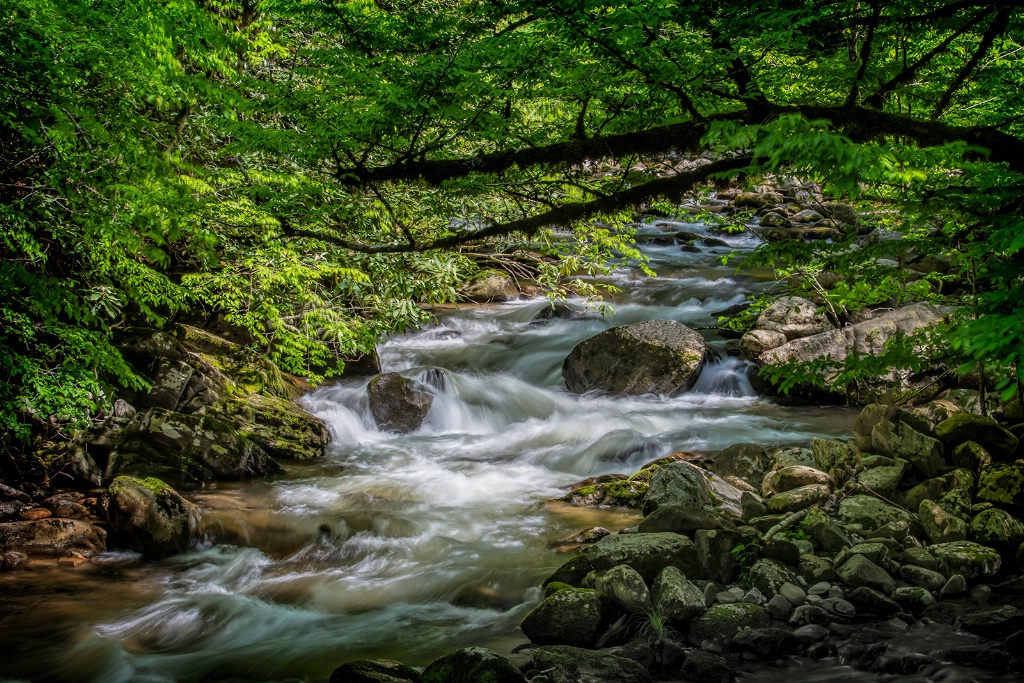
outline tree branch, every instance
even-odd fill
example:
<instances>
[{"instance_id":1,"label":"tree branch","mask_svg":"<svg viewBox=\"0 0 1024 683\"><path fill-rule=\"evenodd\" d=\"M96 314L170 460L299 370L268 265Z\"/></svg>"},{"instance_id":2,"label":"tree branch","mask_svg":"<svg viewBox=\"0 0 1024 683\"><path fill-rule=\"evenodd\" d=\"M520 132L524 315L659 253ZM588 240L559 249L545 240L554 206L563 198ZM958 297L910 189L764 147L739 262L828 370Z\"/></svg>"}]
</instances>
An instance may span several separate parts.
<instances>
[{"instance_id":1,"label":"tree branch","mask_svg":"<svg viewBox=\"0 0 1024 683\"><path fill-rule=\"evenodd\" d=\"M996 38L1006 31L1009 23L1010 9L1001 9L986 32L973 56L962 68L955 79L951 83L937 104L931 116L932 120L938 119L967 78L988 51Z\"/></svg>"},{"instance_id":2,"label":"tree branch","mask_svg":"<svg viewBox=\"0 0 1024 683\"><path fill-rule=\"evenodd\" d=\"M845 106L850 107L856 104L859 94L859 85L865 74L869 61L873 44L875 30L877 26L881 8L878 2L872 2L872 12L871 19L868 25L868 32L861 50L859 57L860 65L852 83L851 88L846 101Z\"/></svg>"}]
</instances>

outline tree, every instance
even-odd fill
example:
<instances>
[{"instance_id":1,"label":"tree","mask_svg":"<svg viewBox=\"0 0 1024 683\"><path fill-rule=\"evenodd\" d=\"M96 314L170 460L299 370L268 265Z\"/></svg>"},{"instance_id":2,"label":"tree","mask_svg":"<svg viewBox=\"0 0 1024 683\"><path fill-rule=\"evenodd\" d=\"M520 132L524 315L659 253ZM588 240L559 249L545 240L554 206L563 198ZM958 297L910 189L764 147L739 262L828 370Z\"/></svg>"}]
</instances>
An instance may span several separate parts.
<instances>
[{"instance_id":1,"label":"tree","mask_svg":"<svg viewBox=\"0 0 1024 683\"><path fill-rule=\"evenodd\" d=\"M386 332L425 318L416 302L446 299L470 266L467 253L501 262L523 248L564 257L558 265L538 258L530 266L546 282L599 265L612 252L633 254L624 225L637 209L711 183L775 172L818 179L835 197L893 207L882 223L907 235L906 246L952 259L949 271L910 288L902 275L873 271L875 253L841 244L772 244L759 257L762 262L856 273L856 284L829 296L848 310L912 293L969 305L970 313L949 332L959 362L983 363L1020 373L1024 313L1020 270L1024 158L1021 45L1024 3L983 0L836 2L819 1L521 0L497 3L474 0L297 0L177 2L5 0L3 7L3 235L0 277L4 430L25 433L32 416L87 417L111 394L110 384L139 382L116 351L117 335L142 318L154 325L186 309L205 308L244 326L288 370L318 374L332 355L352 356Z\"/></svg>"}]
</instances>

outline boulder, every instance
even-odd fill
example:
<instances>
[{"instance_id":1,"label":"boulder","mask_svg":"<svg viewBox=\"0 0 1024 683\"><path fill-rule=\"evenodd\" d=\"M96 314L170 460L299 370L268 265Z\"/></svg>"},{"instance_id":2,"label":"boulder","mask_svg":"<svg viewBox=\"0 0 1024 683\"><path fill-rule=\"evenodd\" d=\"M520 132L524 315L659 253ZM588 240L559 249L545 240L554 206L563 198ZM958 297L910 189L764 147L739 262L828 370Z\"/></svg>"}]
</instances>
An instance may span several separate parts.
<instances>
[{"instance_id":1,"label":"boulder","mask_svg":"<svg viewBox=\"0 0 1024 683\"><path fill-rule=\"evenodd\" d=\"M714 455L711 468L718 475L724 477L736 477L742 480L757 490L761 488L766 469L769 465L769 457L763 447L758 444L750 443L738 443L725 448Z\"/></svg>"},{"instance_id":2,"label":"boulder","mask_svg":"<svg viewBox=\"0 0 1024 683\"><path fill-rule=\"evenodd\" d=\"M205 414L184 414L153 408L140 414L125 428L118 444L111 453L105 474L107 481L121 475L155 476L174 485L203 483L216 480L242 479L279 473L283 469L256 442L235 423Z\"/></svg>"},{"instance_id":3,"label":"boulder","mask_svg":"<svg viewBox=\"0 0 1024 683\"><path fill-rule=\"evenodd\" d=\"M773 207L783 203L784 199L781 194L774 192L740 192L733 200L733 206L737 208L744 208L744 207L757 209L765 207Z\"/></svg>"},{"instance_id":4,"label":"boulder","mask_svg":"<svg viewBox=\"0 0 1024 683\"><path fill-rule=\"evenodd\" d=\"M730 683L734 677L732 665L724 658L718 655L700 650L691 650L686 656L680 672L685 680L695 683Z\"/></svg>"},{"instance_id":5,"label":"boulder","mask_svg":"<svg viewBox=\"0 0 1024 683\"><path fill-rule=\"evenodd\" d=\"M429 411L433 401L433 393L423 384L407 378L397 373L390 372L380 374L371 379L367 387L370 410L379 428L383 430L404 433L413 432L421 426Z\"/></svg>"},{"instance_id":6,"label":"boulder","mask_svg":"<svg viewBox=\"0 0 1024 683\"><path fill-rule=\"evenodd\" d=\"M863 586L845 592L845 597L854 607L858 615L865 617L873 617L883 619L894 616L901 611L900 605L885 595L869 587Z\"/></svg>"},{"instance_id":7,"label":"boulder","mask_svg":"<svg viewBox=\"0 0 1024 683\"><path fill-rule=\"evenodd\" d=\"M468 301L476 303L491 303L513 301L519 299L519 290L515 283L509 275L500 271L488 270L482 272L467 284L460 288L459 293L461 297Z\"/></svg>"},{"instance_id":8,"label":"boulder","mask_svg":"<svg viewBox=\"0 0 1024 683\"><path fill-rule=\"evenodd\" d=\"M420 679L420 672L400 662L392 660L356 660L343 664L336 668L327 683L417 683Z\"/></svg>"},{"instance_id":9,"label":"boulder","mask_svg":"<svg viewBox=\"0 0 1024 683\"><path fill-rule=\"evenodd\" d=\"M113 481L108 489L109 499L107 515L118 542L147 556L158 556L183 552L197 541L201 518L198 509L161 480L152 477L144 479L121 475Z\"/></svg>"},{"instance_id":10,"label":"boulder","mask_svg":"<svg viewBox=\"0 0 1024 683\"><path fill-rule=\"evenodd\" d=\"M583 549L580 554L595 571L609 570L618 565L627 565L638 572L647 582L652 581L665 567L674 566L681 570L688 576L697 576L701 565L695 546L689 538L680 534L667 532L657 533L618 534L605 537L596 543Z\"/></svg>"},{"instance_id":11,"label":"boulder","mask_svg":"<svg viewBox=\"0 0 1024 683\"><path fill-rule=\"evenodd\" d=\"M826 552L838 552L844 547L851 547L853 543L848 535L834 520L821 510L810 510L801 521L800 528L804 530L817 547Z\"/></svg>"},{"instance_id":12,"label":"boulder","mask_svg":"<svg viewBox=\"0 0 1024 683\"><path fill-rule=\"evenodd\" d=\"M779 593L781 586L787 583L797 584L799 580L796 574L782 563L771 559L760 559L754 563L749 572L749 579L751 586L758 589L765 597L770 598Z\"/></svg>"},{"instance_id":13,"label":"boulder","mask_svg":"<svg viewBox=\"0 0 1024 683\"><path fill-rule=\"evenodd\" d=\"M1000 554L993 549L979 544L967 541L953 542L933 545L929 547L929 551L935 558L938 564L938 570L948 577L959 573L968 579L978 577L993 576L997 574L1001 566Z\"/></svg>"},{"instance_id":14,"label":"boulder","mask_svg":"<svg viewBox=\"0 0 1024 683\"><path fill-rule=\"evenodd\" d=\"M83 521L50 517L36 520L0 523L0 553L24 553L30 556L62 556L69 552L77 552L87 557L105 550L105 536L102 531Z\"/></svg>"},{"instance_id":15,"label":"boulder","mask_svg":"<svg viewBox=\"0 0 1024 683\"><path fill-rule=\"evenodd\" d=\"M973 517L970 523L969 532L971 539L979 543L1002 549L1016 548L1024 539L1024 525L1010 514L1002 510L991 508L982 511Z\"/></svg>"},{"instance_id":16,"label":"boulder","mask_svg":"<svg viewBox=\"0 0 1024 683\"><path fill-rule=\"evenodd\" d=\"M830 474L835 485L843 485L860 460L860 454L852 444L844 441L814 437L812 441L812 455L817 468Z\"/></svg>"},{"instance_id":17,"label":"boulder","mask_svg":"<svg viewBox=\"0 0 1024 683\"><path fill-rule=\"evenodd\" d=\"M775 494L767 500L769 513L783 513L799 511L828 500L831 493L830 486L823 484L811 484Z\"/></svg>"},{"instance_id":18,"label":"boulder","mask_svg":"<svg viewBox=\"0 0 1024 683\"><path fill-rule=\"evenodd\" d=\"M918 509L922 501L927 499L934 501L948 513L958 516L968 516L975 480L974 476L970 471L962 469L955 469L944 475L923 481L904 494L904 502L909 509Z\"/></svg>"},{"instance_id":19,"label":"boulder","mask_svg":"<svg viewBox=\"0 0 1024 683\"><path fill-rule=\"evenodd\" d=\"M847 585L854 588L859 587L865 587L882 592L887 595L892 593L895 589L895 583L892 578L887 572L863 555L854 554L844 563L836 569L837 576Z\"/></svg>"},{"instance_id":20,"label":"boulder","mask_svg":"<svg viewBox=\"0 0 1024 683\"><path fill-rule=\"evenodd\" d=\"M759 329L753 329L744 333L739 342L740 346L741 357L746 360L756 361L760 354L766 351L783 345L788 341L785 335L778 331Z\"/></svg>"},{"instance_id":21,"label":"boulder","mask_svg":"<svg viewBox=\"0 0 1024 683\"><path fill-rule=\"evenodd\" d=\"M859 483L886 498L893 499L898 491L899 484L910 464L905 460L901 459L884 458L880 456L869 456L861 459L861 465L866 468L859 473L857 479Z\"/></svg>"},{"instance_id":22,"label":"boulder","mask_svg":"<svg viewBox=\"0 0 1024 683\"><path fill-rule=\"evenodd\" d=\"M603 623L601 598L597 591L583 588L570 588L558 591L546 598L522 620L521 627L527 638L532 642L538 644L562 644L583 647L593 647L596 643Z\"/></svg>"},{"instance_id":23,"label":"boulder","mask_svg":"<svg viewBox=\"0 0 1024 683\"><path fill-rule=\"evenodd\" d=\"M698 645L706 641L721 643L732 638L744 627L763 628L771 625L771 619L765 608L751 603L740 602L731 604L720 604L709 608L700 616L691 621L688 631L688 637L691 643Z\"/></svg>"},{"instance_id":24,"label":"boulder","mask_svg":"<svg viewBox=\"0 0 1024 683\"><path fill-rule=\"evenodd\" d=\"M978 479L977 499L981 502L987 502L1017 510L1024 508L1024 462L1014 462L1010 463L995 463L981 467Z\"/></svg>"},{"instance_id":25,"label":"boulder","mask_svg":"<svg viewBox=\"0 0 1024 683\"><path fill-rule=\"evenodd\" d=\"M946 578L939 572L909 564L907 564L900 568L900 577L907 582L930 591L937 591L943 588L947 582Z\"/></svg>"},{"instance_id":26,"label":"boulder","mask_svg":"<svg viewBox=\"0 0 1024 683\"><path fill-rule=\"evenodd\" d=\"M957 467L973 471L978 471L984 466L992 463L994 458L981 446L975 442L971 441L967 441L962 443L954 449L951 459L952 464Z\"/></svg>"},{"instance_id":27,"label":"boulder","mask_svg":"<svg viewBox=\"0 0 1024 683\"><path fill-rule=\"evenodd\" d=\"M731 645L732 649L751 652L762 659L776 660L782 657L796 654L799 647L799 643L792 631L774 627L756 628L741 631L735 635Z\"/></svg>"},{"instance_id":28,"label":"boulder","mask_svg":"<svg viewBox=\"0 0 1024 683\"><path fill-rule=\"evenodd\" d=\"M619 565L598 575L595 582L595 589L608 598L619 607L628 613L641 614L651 610L651 594L643 578L633 569L627 565Z\"/></svg>"},{"instance_id":29,"label":"boulder","mask_svg":"<svg viewBox=\"0 0 1024 683\"><path fill-rule=\"evenodd\" d=\"M745 540L743 534L737 531L725 530L699 530L694 535L694 541L697 555L700 560L700 571L698 576L721 583L730 583L735 577L737 572L736 557L731 551Z\"/></svg>"},{"instance_id":30,"label":"boulder","mask_svg":"<svg viewBox=\"0 0 1024 683\"><path fill-rule=\"evenodd\" d=\"M602 683L606 682L625 683L650 683L651 679L646 669L634 660L623 657L604 651L596 651L567 646L546 646L533 649L533 670L543 673L549 683ZM535 676L534 681L541 680Z\"/></svg>"},{"instance_id":31,"label":"boulder","mask_svg":"<svg viewBox=\"0 0 1024 683\"><path fill-rule=\"evenodd\" d=\"M993 418L964 412L955 414L935 426L936 437L951 451L965 442L972 441L978 444L988 452L995 461L1011 461L1018 446L1018 438L1001 426Z\"/></svg>"},{"instance_id":32,"label":"boulder","mask_svg":"<svg viewBox=\"0 0 1024 683\"><path fill-rule=\"evenodd\" d=\"M663 505L642 520L636 529L642 533L667 532L673 532L692 536L697 530L724 529L734 529L736 518L732 515L716 509L706 508L696 508L685 505Z\"/></svg>"},{"instance_id":33,"label":"boulder","mask_svg":"<svg viewBox=\"0 0 1024 683\"><path fill-rule=\"evenodd\" d=\"M678 568L669 566L665 568L655 580L651 593L655 612L662 615L676 623L686 622L702 614L706 608L706 599L703 591L690 582Z\"/></svg>"},{"instance_id":34,"label":"boulder","mask_svg":"<svg viewBox=\"0 0 1024 683\"><path fill-rule=\"evenodd\" d=\"M761 312L755 325L757 329L767 330L781 333L786 337L787 341L807 337L825 332L832 328L823 315L819 313L817 305L804 298L792 296L785 296L778 299Z\"/></svg>"},{"instance_id":35,"label":"boulder","mask_svg":"<svg viewBox=\"0 0 1024 683\"><path fill-rule=\"evenodd\" d=\"M253 394L245 398L237 399L226 399L216 406L217 416L235 423L240 431L274 459L293 461L304 461L322 457L329 442L330 434L325 422L303 410L290 400L259 394Z\"/></svg>"},{"instance_id":36,"label":"boulder","mask_svg":"<svg viewBox=\"0 0 1024 683\"><path fill-rule=\"evenodd\" d=\"M419 677L420 683L526 683L526 678L511 662L489 649L478 647L470 647L454 651L439 658L427 666Z\"/></svg>"},{"instance_id":37,"label":"boulder","mask_svg":"<svg viewBox=\"0 0 1024 683\"><path fill-rule=\"evenodd\" d=\"M681 323L670 320L652 320L609 329L581 342L570 353L563 363L562 374L569 390L578 393L595 390L616 394L634 395L653 394L675 395L687 390L695 383L706 356L706 346L702 336Z\"/></svg>"},{"instance_id":38,"label":"boulder","mask_svg":"<svg viewBox=\"0 0 1024 683\"><path fill-rule=\"evenodd\" d=\"M944 451L942 443L917 431L905 422L900 422L895 425L886 419L881 419L872 429L871 437L872 445L872 452L885 456L906 460L925 477L936 477L945 466Z\"/></svg>"},{"instance_id":39,"label":"boulder","mask_svg":"<svg viewBox=\"0 0 1024 683\"><path fill-rule=\"evenodd\" d=\"M821 485L830 486L833 482L832 477L826 472L815 468L799 466L784 467L769 474L764 481L762 492L766 496L772 493L782 493L800 487L812 485Z\"/></svg>"},{"instance_id":40,"label":"boulder","mask_svg":"<svg viewBox=\"0 0 1024 683\"><path fill-rule=\"evenodd\" d=\"M771 211L761 217L759 224L760 227L767 228L782 228L789 227L790 223L789 219L779 213Z\"/></svg>"},{"instance_id":41,"label":"boulder","mask_svg":"<svg viewBox=\"0 0 1024 683\"><path fill-rule=\"evenodd\" d=\"M918 511L922 526L931 543L942 543L967 540L967 524L960 518L950 514L933 501L925 499L921 502Z\"/></svg>"},{"instance_id":42,"label":"boulder","mask_svg":"<svg viewBox=\"0 0 1024 683\"><path fill-rule=\"evenodd\" d=\"M665 505L678 505L697 509L712 504L712 488L705 471L686 461L673 461L658 468L651 479L649 489L642 503L642 510L646 516Z\"/></svg>"},{"instance_id":43,"label":"boulder","mask_svg":"<svg viewBox=\"0 0 1024 683\"><path fill-rule=\"evenodd\" d=\"M907 512L899 508L881 501L869 495L855 495L844 498L840 503L838 514L841 521L846 524L858 524L866 531L890 522L903 521L913 525L914 521L912 516Z\"/></svg>"},{"instance_id":44,"label":"boulder","mask_svg":"<svg viewBox=\"0 0 1024 683\"><path fill-rule=\"evenodd\" d=\"M836 378L846 358L853 353L865 355L878 355L882 350L885 342L898 334L909 335L925 327L941 321L951 309L926 303L919 303L878 315L868 320L852 325L789 341L785 345L764 352L757 358L760 364L767 367L800 363L823 362L828 358L836 367L824 372L824 379L827 386ZM909 370L893 369L862 383L856 399L862 402L869 402L875 399L882 399L892 391L902 392L916 386L913 373Z\"/></svg>"}]
</instances>

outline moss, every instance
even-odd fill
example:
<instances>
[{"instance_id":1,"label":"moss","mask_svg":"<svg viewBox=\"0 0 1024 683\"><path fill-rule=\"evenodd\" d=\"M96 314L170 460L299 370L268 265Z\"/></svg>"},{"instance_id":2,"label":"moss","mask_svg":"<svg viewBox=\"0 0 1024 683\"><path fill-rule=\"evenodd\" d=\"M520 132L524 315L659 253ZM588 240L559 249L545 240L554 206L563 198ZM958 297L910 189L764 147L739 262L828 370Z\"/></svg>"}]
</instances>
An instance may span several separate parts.
<instances>
[{"instance_id":1,"label":"moss","mask_svg":"<svg viewBox=\"0 0 1024 683\"><path fill-rule=\"evenodd\" d=\"M549 597L554 594L562 590L575 588L571 585L560 581L554 581L545 585L545 598Z\"/></svg>"},{"instance_id":2,"label":"moss","mask_svg":"<svg viewBox=\"0 0 1024 683\"><path fill-rule=\"evenodd\" d=\"M1024 498L1024 471L1018 463L1009 463L984 467L979 478L978 496L979 500L1005 504L1020 504Z\"/></svg>"},{"instance_id":3,"label":"moss","mask_svg":"<svg viewBox=\"0 0 1024 683\"><path fill-rule=\"evenodd\" d=\"M124 491L131 488L144 488L148 490L156 496L168 490L173 490L170 486L160 479L156 477L147 477L143 479L130 476L118 476L110 485L108 489L112 494Z\"/></svg>"}]
</instances>

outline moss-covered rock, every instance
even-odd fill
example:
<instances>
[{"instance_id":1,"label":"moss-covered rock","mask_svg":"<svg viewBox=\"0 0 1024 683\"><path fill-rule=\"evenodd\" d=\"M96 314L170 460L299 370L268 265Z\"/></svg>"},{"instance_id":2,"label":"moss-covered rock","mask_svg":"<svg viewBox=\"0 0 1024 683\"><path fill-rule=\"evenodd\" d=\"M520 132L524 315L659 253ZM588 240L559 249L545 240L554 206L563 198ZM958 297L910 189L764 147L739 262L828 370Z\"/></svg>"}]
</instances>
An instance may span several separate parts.
<instances>
[{"instance_id":1,"label":"moss-covered rock","mask_svg":"<svg viewBox=\"0 0 1024 683\"><path fill-rule=\"evenodd\" d=\"M420 683L526 683L526 678L512 663L492 650L478 647L470 647L454 651L439 658L425 668L419 679Z\"/></svg>"},{"instance_id":2,"label":"moss-covered rock","mask_svg":"<svg viewBox=\"0 0 1024 683\"><path fill-rule=\"evenodd\" d=\"M829 498L831 491L829 485L819 484L812 484L775 494L768 499L767 504L770 513L784 513L802 510L825 501Z\"/></svg>"},{"instance_id":3,"label":"moss-covered rock","mask_svg":"<svg viewBox=\"0 0 1024 683\"><path fill-rule=\"evenodd\" d=\"M520 292L514 280L506 272L494 270L484 270L479 273L467 283L459 289L459 293L462 298L468 301L476 303L487 303L513 301L519 298Z\"/></svg>"},{"instance_id":4,"label":"moss-covered rock","mask_svg":"<svg viewBox=\"0 0 1024 683\"><path fill-rule=\"evenodd\" d=\"M913 517L905 511L868 495L853 495L845 498L840 502L838 516L843 523L859 525L863 530L867 531L887 523L895 521L904 521L910 524L914 523Z\"/></svg>"},{"instance_id":5,"label":"moss-covered rock","mask_svg":"<svg viewBox=\"0 0 1024 683\"><path fill-rule=\"evenodd\" d=\"M968 541L960 541L929 546L929 551L935 558L938 564L938 570L947 577L958 573L968 579L976 577L993 576L997 574L1001 566L1001 559L999 553L992 548Z\"/></svg>"},{"instance_id":6,"label":"moss-covered rock","mask_svg":"<svg viewBox=\"0 0 1024 683\"><path fill-rule=\"evenodd\" d=\"M707 640L720 643L732 638L737 632L746 627L755 628L763 628L769 626L771 622L768 612L762 607L751 603L740 602L737 603L713 606L691 622L688 631L688 637L691 643L697 646Z\"/></svg>"},{"instance_id":7,"label":"moss-covered rock","mask_svg":"<svg viewBox=\"0 0 1024 683\"><path fill-rule=\"evenodd\" d=\"M979 473L977 497L979 501L991 503L1016 509L1024 508L1024 463L1018 462L1011 463L995 463L983 467Z\"/></svg>"},{"instance_id":8,"label":"moss-covered rock","mask_svg":"<svg viewBox=\"0 0 1024 683\"><path fill-rule=\"evenodd\" d=\"M641 508L644 514L649 515L663 505L678 505L697 509L713 504L712 487L705 472L691 463L679 460L665 464L654 473L647 493L642 502Z\"/></svg>"},{"instance_id":9,"label":"moss-covered rock","mask_svg":"<svg viewBox=\"0 0 1024 683\"><path fill-rule=\"evenodd\" d=\"M967 441L962 443L954 449L951 460L952 464L959 468L963 468L972 471L978 471L980 468L993 462L991 455L979 444L973 441Z\"/></svg>"},{"instance_id":10,"label":"moss-covered rock","mask_svg":"<svg viewBox=\"0 0 1024 683\"><path fill-rule=\"evenodd\" d=\"M651 597L650 592L643 578L633 569L625 565L620 565L599 574L595 581L595 589L624 611L630 613L641 614L651 610Z\"/></svg>"},{"instance_id":11,"label":"moss-covered rock","mask_svg":"<svg viewBox=\"0 0 1024 683\"><path fill-rule=\"evenodd\" d=\"M392 660L356 660L344 664L336 668L329 679L329 683L418 683L420 679L420 673L400 662Z\"/></svg>"},{"instance_id":12,"label":"moss-covered rock","mask_svg":"<svg viewBox=\"0 0 1024 683\"><path fill-rule=\"evenodd\" d=\"M691 583L681 571L674 567L666 567L655 580L651 592L654 609L656 613L662 615L677 624L684 623L701 614L705 611L706 607L704 592Z\"/></svg>"},{"instance_id":13,"label":"moss-covered rock","mask_svg":"<svg viewBox=\"0 0 1024 683\"><path fill-rule=\"evenodd\" d=\"M989 417L967 413L957 413L935 426L936 437L952 450L964 442L972 441L980 445L997 461L1004 461L1013 457L1018 445L1018 438Z\"/></svg>"},{"instance_id":14,"label":"moss-covered rock","mask_svg":"<svg viewBox=\"0 0 1024 683\"><path fill-rule=\"evenodd\" d=\"M679 322L668 320L654 320L612 328L583 341L572 350L563 363L562 375L569 390L578 393L594 390L599 390L614 394L639 395L648 393L674 395L689 389L695 381L706 355L706 346L702 336Z\"/></svg>"},{"instance_id":15,"label":"moss-covered rock","mask_svg":"<svg viewBox=\"0 0 1024 683\"><path fill-rule=\"evenodd\" d=\"M736 477L744 481L756 490L760 491L766 470L770 463L769 455L761 445L752 443L737 443L726 448L714 455L711 469L721 477Z\"/></svg>"},{"instance_id":16,"label":"moss-covered rock","mask_svg":"<svg viewBox=\"0 0 1024 683\"><path fill-rule=\"evenodd\" d=\"M923 500L933 500L948 513L961 517L968 516L975 486L975 478L972 472L963 468L959 468L941 476L923 481L905 493L904 498L904 503L908 509L917 510Z\"/></svg>"},{"instance_id":17,"label":"moss-covered rock","mask_svg":"<svg viewBox=\"0 0 1024 683\"><path fill-rule=\"evenodd\" d=\"M117 542L148 556L158 556L184 551L197 541L201 517L197 508L179 495L175 490L159 479L153 478L140 479L128 476L120 476L113 481L108 489L109 503L107 514Z\"/></svg>"},{"instance_id":18,"label":"moss-covered rock","mask_svg":"<svg viewBox=\"0 0 1024 683\"><path fill-rule=\"evenodd\" d=\"M308 413L289 400L257 393L243 399L229 399L217 405L217 414L236 423L239 429L274 459L303 461L323 457L329 442L329 431L324 421Z\"/></svg>"},{"instance_id":19,"label":"moss-covered rock","mask_svg":"<svg viewBox=\"0 0 1024 683\"><path fill-rule=\"evenodd\" d=\"M887 595L896 589L895 583L888 573L865 556L860 554L854 554L836 570L837 577L850 587L867 587Z\"/></svg>"},{"instance_id":20,"label":"moss-covered rock","mask_svg":"<svg viewBox=\"0 0 1024 683\"><path fill-rule=\"evenodd\" d=\"M789 583L796 585L799 581L796 574L782 563L772 559L759 559L751 568L749 574L750 584L757 589L767 598L771 598L778 593L782 585Z\"/></svg>"},{"instance_id":21,"label":"moss-covered rock","mask_svg":"<svg viewBox=\"0 0 1024 683\"><path fill-rule=\"evenodd\" d=\"M676 566L688 576L697 576L701 565L693 541L680 533L656 533L617 534L605 537L593 545L583 549L580 554L597 571L607 570L622 564L628 565L635 570L649 583L667 566Z\"/></svg>"},{"instance_id":22,"label":"moss-covered rock","mask_svg":"<svg viewBox=\"0 0 1024 683\"><path fill-rule=\"evenodd\" d=\"M641 478L634 474L634 477L585 485L572 490L562 499L573 505L584 507L608 506L617 507L639 508L650 487L649 479L645 477Z\"/></svg>"},{"instance_id":23,"label":"moss-covered rock","mask_svg":"<svg viewBox=\"0 0 1024 683\"><path fill-rule=\"evenodd\" d=\"M942 543L967 540L967 524L962 519L947 512L936 503L930 500L923 500L920 505L918 511L921 523L928 538L932 543Z\"/></svg>"},{"instance_id":24,"label":"moss-covered rock","mask_svg":"<svg viewBox=\"0 0 1024 683\"><path fill-rule=\"evenodd\" d=\"M550 683L583 683L587 682L650 683L651 679L646 669L635 661L609 652L588 650L569 646L545 646L533 649L533 670L542 673ZM532 680L540 680L538 676Z\"/></svg>"},{"instance_id":25,"label":"moss-covered rock","mask_svg":"<svg viewBox=\"0 0 1024 683\"><path fill-rule=\"evenodd\" d=\"M970 524L969 532L971 539L979 543L1002 549L1016 548L1024 539L1024 525L1010 514L1002 510L991 508L982 511L973 517Z\"/></svg>"},{"instance_id":26,"label":"moss-covered rock","mask_svg":"<svg viewBox=\"0 0 1024 683\"><path fill-rule=\"evenodd\" d=\"M32 556L63 556L71 550L88 556L101 552L105 549L105 538L101 531L84 521L51 517L37 520L0 523L0 553L19 552Z\"/></svg>"},{"instance_id":27,"label":"moss-covered rock","mask_svg":"<svg viewBox=\"0 0 1024 683\"><path fill-rule=\"evenodd\" d=\"M601 597L596 590L581 588L572 588L558 591L546 598L525 617L521 623L522 631L531 642L544 645L561 644L579 647L593 647L601 631L603 620Z\"/></svg>"}]
</instances>

